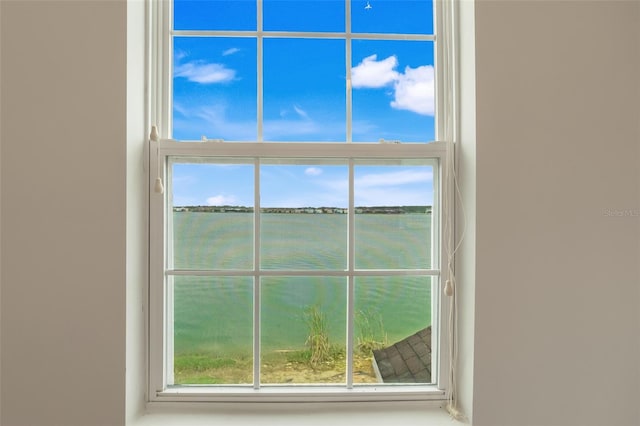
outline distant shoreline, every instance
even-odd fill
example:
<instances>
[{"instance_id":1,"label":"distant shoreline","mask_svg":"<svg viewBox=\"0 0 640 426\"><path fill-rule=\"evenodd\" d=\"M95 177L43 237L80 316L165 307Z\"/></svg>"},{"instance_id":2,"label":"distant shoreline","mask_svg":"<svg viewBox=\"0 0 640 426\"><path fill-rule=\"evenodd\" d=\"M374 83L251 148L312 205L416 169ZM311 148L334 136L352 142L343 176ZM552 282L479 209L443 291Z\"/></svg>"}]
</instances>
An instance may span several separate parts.
<instances>
[{"instance_id":1,"label":"distant shoreline","mask_svg":"<svg viewBox=\"0 0 640 426\"><path fill-rule=\"evenodd\" d=\"M432 210L432 206L379 206L355 207L355 214L431 214ZM348 214L348 208L330 207L305 207L295 208L273 207L264 207L260 209L262 213L295 214ZM172 211L177 212L219 213L254 213L254 207L224 205L226 206L174 206Z\"/></svg>"}]
</instances>

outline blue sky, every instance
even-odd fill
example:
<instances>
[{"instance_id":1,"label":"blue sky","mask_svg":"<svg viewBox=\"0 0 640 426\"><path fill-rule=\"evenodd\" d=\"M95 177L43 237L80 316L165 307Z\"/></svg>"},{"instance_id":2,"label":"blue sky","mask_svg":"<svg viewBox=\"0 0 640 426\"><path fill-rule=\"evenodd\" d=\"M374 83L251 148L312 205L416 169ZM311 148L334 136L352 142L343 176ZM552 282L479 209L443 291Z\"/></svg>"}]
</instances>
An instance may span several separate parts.
<instances>
[{"instance_id":1,"label":"blue sky","mask_svg":"<svg viewBox=\"0 0 640 426\"><path fill-rule=\"evenodd\" d=\"M352 142L377 142L380 138L408 143L427 142L434 139L434 47L432 41L352 40L351 71L352 92L347 92L347 66L345 41L337 39L290 39L265 37L263 45L263 141L296 141L343 142L347 140L347 95L352 99ZM174 37L173 62L173 138L181 140L220 139L227 141L258 141L257 37ZM263 206L298 206L317 205L346 206L346 166L310 165L261 166L261 196ZM253 205L253 169L250 165L224 166L179 164L174 167L174 205L193 205L220 204ZM432 204L431 169L423 167L363 167L356 168L356 184L360 183L360 190L356 190L356 205ZM351 0L351 26L354 33L389 33L432 34L432 1L416 0ZM264 31L345 32L345 0L263 0ZM174 24L175 30L214 30L256 31L256 2L249 0L175 0Z\"/></svg>"},{"instance_id":2,"label":"blue sky","mask_svg":"<svg viewBox=\"0 0 640 426\"><path fill-rule=\"evenodd\" d=\"M347 165L317 164L293 165L264 165L260 166L261 207L348 207L348 169ZM173 164L173 206L201 205L231 205L254 206L254 166L250 164ZM383 166L355 165L354 200L356 206L432 205L433 193L433 169L429 166Z\"/></svg>"}]
</instances>

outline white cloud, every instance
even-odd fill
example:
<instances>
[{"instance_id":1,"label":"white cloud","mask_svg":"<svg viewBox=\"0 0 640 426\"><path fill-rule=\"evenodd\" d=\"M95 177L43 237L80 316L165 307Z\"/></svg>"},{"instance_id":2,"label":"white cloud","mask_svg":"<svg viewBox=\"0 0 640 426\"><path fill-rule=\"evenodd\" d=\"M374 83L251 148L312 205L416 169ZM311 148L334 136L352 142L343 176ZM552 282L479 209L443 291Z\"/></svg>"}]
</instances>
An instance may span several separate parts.
<instances>
[{"instance_id":1,"label":"white cloud","mask_svg":"<svg viewBox=\"0 0 640 426\"><path fill-rule=\"evenodd\" d=\"M309 117L306 111L295 105L293 107L295 112L301 117L305 119L308 119Z\"/></svg>"},{"instance_id":2,"label":"white cloud","mask_svg":"<svg viewBox=\"0 0 640 426\"><path fill-rule=\"evenodd\" d=\"M431 170L410 169L405 170L385 173L380 173L366 174L357 178L355 182L356 205L415 205L430 204L432 200L432 192L428 185L433 179L433 174ZM413 184L423 184L427 182L427 185L417 187Z\"/></svg>"},{"instance_id":3,"label":"white cloud","mask_svg":"<svg viewBox=\"0 0 640 426\"><path fill-rule=\"evenodd\" d=\"M385 136L381 132L379 125L377 123L367 120L352 120L352 135L354 141L361 141L374 142L378 141L381 136Z\"/></svg>"},{"instance_id":4,"label":"white cloud","mask_svg":"<svg viewBox=\"0 0 640 426\"><path fill-rule=\"evenodd\" d=\"M194 112L195 116L204 121L204 126L199 123L195 123L200 131L210 139L221 138L227 140L251 140L256 138L256 122L251 120L245 121L232 121L227 118L226 113L226 106L221 103L216 105L199 108Z\"/></svg>"},{"instance_id":5,"label":"white cloud","mask_svg":"<svg viewBox=\"0 0 640 426\"><path fill-rule=\"evenodd\" d=\"M428 184L421 188L396 186L398 187L358 187L355 194L355 206L389 206L412 205L430 205L433 200L433 191ZM334 205L342 205L346 204L346 197L348 185L348 180L340 181L327 182L325 186L331 190L325 193L338 197L341 193L345 196L344 200L334 200ZM316 194L319 197L321 193Z\"/></svg>"},{"instance_id":6,"label":"white cloud","mask_svg":"<svg viewBox=\"0 0 640 426\"><path fill-rule=\"evenodd\" d=\"M174 121L173 123L174 133L190 134L196 140L200 140L201 136L205 136L210 139L241 140L253 140L256 136L256 121L250 120L232 122L226 116L226 107L222 101L220 104L211 106L190 106L186 108L181 104L177 110L178 114L174 114Z\"/></svg>"},{"instance_id":7,"label":"white cloud","mask_svg":"<svg viewBox=\"0 0 640 426\"><path fill-rule=\"evenodd\" d=\"M237 201L236 197L223 195L221 194L222 195L217 195L206 199L207 204L211 206L227 205L231 205L235 203Z\"/></svg>"},{"instance_id":8,"label":"white cloud","mask_svg":"<svg viewBox=\"0 0 640 426\"><path fill-rule=\"evenodd\" d=\"M406 67L404 73L400 73L394 70L399 65L396 56L391 56L385 59L378 61L375 54L365 58L362 62L352 69L352 88L383 88L393 83L393 92L389 94L394 98L390 104L392 108L411 111L423 115L434 115L435 103L434 68L430 65L420 66L416 68Z\"/></svg>"},{"instance_id":9,"label":"white cloud","mask_svg":"<svg viewBox=\"0 0 640 426\"><path fill-rule=\"evenodd\" d=\"M379 206L418 205L430 205L433 200L433 192L431 184L433 180L433 174L431 170L414 168L405 170L382 173L371 173L358 176L355 182L355 201L357 206ZM330 192L334 194L346 194L348 190L348 179L335 179L323 181L322 185Z\"/></svg>"},{"instance_id":10,"label":"white cloud","mask_svg":"<svg viewBox=\"0 0 640 426\"><path fill-rule=\"evenodd\" d=\"M180 103L178 102L174 102L173 105L174 111L180 114L180 115L187 116L187 118L190 114L190 111L186 108Z\"/></svg>"},{"instance_id":11,"label":"white cloud","mask_svg":"<svg viewBox=\"0 0 640 426\"><path fill-rule=\"evenodd\" d=\"M305 170L305 175L312 176L317 176L322 174L322 169L315 167L310 167Z\"/></svg>"},{"instance_id":12,"label":"white cloud","mask_svg":"<svg viewBox=\"0 0 640 426\"><path fill-rule=\"evenodd\" d=\"M222 53L223 56L227 56L232 55L239 52L241 50L238 48L230 48L226 50Z\"/></svg>"},{"instance_id":13,"label":"white cloud","mask_svg":"<svg viewBox=\"0 0 640 426\"><path fill-rule=\"evenodd\" d=\"M432 192L427 190L407 189L403 189L385 190L377 188L371 188L373 189L361 190L356 193L355 206L391 206L414 205L431 205L433 201Z\"/></svg>"},{"instance_id":14,"label":"white cloud","mask_svg":"<svg viewBox=\"0 0 640 426\"><path fill-rule=\"evenodd\" d=\"M351 69L352 88L381 88L397 80L399 74L395 70L398 64L398 60L394 55L377 62L377 55L375 54L363 59L361 63Z\"/></svg>"},{"instance_id":15,"label":"white cloud","mask_svg":"<svg viewBox=\"0 0 640 426\"><path fill-rule=\"evenodd\" d=\"M294 113L298 115L301 118L308 120L310 119L308 113L303 109L297 105L293 105L292 109ZM280 117L284 118L289 116L291 112L291 109L286 108L282 108L279 113Z\"/></svg>"},{"instance_id":16,"label":"white cloud","mask_svg":"<svg viewBox=\"0 0 640 426\"><path fill-rule=\"evenodd\" d=\"M174 118L174 132L196 134L195 139L199 140L202 135L210 139L220 138L229 141L236 140L241 141L256 140L256 121L248 119L236 120L227 117L227 107L222 100L218 104L203 106L191 106L187 108L183 105L179 105L178 114ZM320 123L310 118L302 119L295 117L292 110L282 110L279 115L283 118L265 119L263 125L263 133L264 139L270 141L302 139L309 140L309 135L314 135L323 132L327 135L327 140L339 140L344 138L344 123L327 121ZM305 112L301 110L296 115ZM284 118L290 115L291 118Z\"/></svg>"},{"instance_id":17,"label":"white cloud","mask_svg":"<svg viewBox=\"0 0 640 426\"><path fill-rule=\"evenodd\" d=\"M175 52L174 55L175 60L179 61L179 60L183 59L188 56L188 53L184 51L180 50L179 50Z\"/></svg>"},{"instance_id":18,"label":"white cloud","mask_svg":"<svg viewBox=\"0 0 640 426\"><path fill-rule=\"evenodd\" d=\"M291 137L300 137L317 133L321 130L321 126L310 120L295 120L281 119L279 120L265 120L263 124L263 132L265 140L275 141L280 139L284 140Z\"/></svg>"},{"instance_id":19,"label":"white cloud","mask_svg":"<svg viewBox=\"0 0 640 426\"><path fill-rule=\"evenodd\" d=\"M432 181L433 175L431 171L423 170L403 170L403 171L365 175L356 179L355 184L358 189L377 187L385 187Z\"/></svg>"},{"instance_id":20,"label":"white cloud","mask_svg":"<svg viewBox=\"0 0 640 426\"><path fill-rule=\"evenodd\" d=\"M228 68L223 64L211 63L206 63L202 61L192 61L175 67L174 74L177 77L182 77L186 78L190 81L203 84L223 83L231 81L235 79L236 71Z\"/></svg>"},{"instance_id":21,"label":"white cloud","mask_svg":"<svg viewBox=\"0 0 640 426\"><path fill-rule=\"evenodd\" d=\"M435 94L434 77L434 70L433 66L421 66L416 68L406 67L404 74L400 74L394 85L395 91L394 101L390 102L393 108L412 111L422 115L434 115L434 110L435 106L434 99Z\"/></svg>"}]
</instances>

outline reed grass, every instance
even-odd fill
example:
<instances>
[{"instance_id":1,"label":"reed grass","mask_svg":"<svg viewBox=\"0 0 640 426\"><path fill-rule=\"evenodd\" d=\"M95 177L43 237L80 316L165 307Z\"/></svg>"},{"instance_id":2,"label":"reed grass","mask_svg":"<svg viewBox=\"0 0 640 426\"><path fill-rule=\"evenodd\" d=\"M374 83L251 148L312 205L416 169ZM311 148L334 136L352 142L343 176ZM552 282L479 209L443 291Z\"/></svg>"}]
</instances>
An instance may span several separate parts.
<instances>
[{"instance_id":1,"label":"reed grass","mask_svg":"<svg viewBox=\"0 0 640 426\"><path fill-rule=\"evenodd\" d=\"M331 356L331 345L329 339L326 317L319 306L315 305L306 309L304 313L306 323L308 327L308 336L306 340L306 344L310 351L309 364L314 368L318 368L321 364L330 360Z\"/></svg>"},{"instance_id":2,"label":"reed grass","mask_svg":"<svg viewBox=\"0 0 640 426\"><path fill-rule=\"evenodd\" d=\"M383 348L388 346L388 337L385 330L381 314L379 312L371 310L357 310L354 320L358 331L357 343L357 347L360 352L367 355L371 355L374 350Z\"/></svg>"}]
</instances>

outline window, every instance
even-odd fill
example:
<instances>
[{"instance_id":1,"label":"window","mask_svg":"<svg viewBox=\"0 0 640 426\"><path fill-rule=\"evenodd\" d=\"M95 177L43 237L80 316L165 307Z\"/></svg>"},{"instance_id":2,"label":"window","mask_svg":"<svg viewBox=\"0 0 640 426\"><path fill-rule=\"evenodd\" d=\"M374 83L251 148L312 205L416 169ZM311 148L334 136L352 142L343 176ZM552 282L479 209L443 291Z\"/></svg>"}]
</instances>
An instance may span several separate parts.
<instances>
[{"instance_id":1,"label":"window","mask_svg":"<svg viewBox=\"0 0 640 426\"><path fill-rule=\"evenodd\" d=\"M299 1L176 0L152 4L152 89L151 118L160 133L152 138L150 153L150 316L149 396L151 400L388 399L442 399L446 389L446 305L440 302L448 258L444 254L444 226L452 214L447 197L446 158L453 125L452 84L445 20L451 4L422 0L355 0Z\"/></svg>"}]
</instances>

